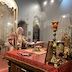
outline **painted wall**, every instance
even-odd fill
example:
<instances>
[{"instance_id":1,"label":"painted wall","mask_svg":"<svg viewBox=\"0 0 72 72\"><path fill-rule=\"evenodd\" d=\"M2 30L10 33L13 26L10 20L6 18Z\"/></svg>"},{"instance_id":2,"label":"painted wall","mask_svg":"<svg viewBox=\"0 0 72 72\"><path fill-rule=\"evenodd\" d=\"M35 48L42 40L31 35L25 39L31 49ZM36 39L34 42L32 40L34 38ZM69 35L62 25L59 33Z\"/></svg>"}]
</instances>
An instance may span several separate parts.
<instances>
[{"instance_id":1,"label":"painted wall","mask_svg":"<svg viewBox=\"0 0 72 72\"><path fill-rule=\"evenodd\" d=\"M28 24L29 22L28 29L30 32L31 30L31 36L30 37L32 41L33 24L33 19L35 15L39 16L41 21L41 25L40 28L41 26L41 31L40 36L41 40L44 40L46 44L48 41L49 40L53 38L52 32L53 32L51 27L52 23L50 22L55 21L59 21L59 25L57 33L57 39L60 40L62 35L65 31L66 27L68 32L69 31L68 28L68 27L71 23L71 20L69 19L72 19L72 0L54 0L54 3L49 2L52 0L46 0L48 1L47 5L44 6L43 3L45 0L16 0L17 3L19 8L19 21L20 19L27 20L28 17ZM66 15L66 18L62 18L63 15Z\"/></svg>"},{"instance_id":2,"label":"painted wall","mask_svg":"<svg viewBox=\"0 0 72 72\"><path fill-rule=\"evenodd\" d=\"M45 16L45 18L41 21L43 21L42 24L43 35L43 39L47 44L48 40L52 40L53 38L53 34L52 36L53 33L51 25L52 27L52 21L59 21L59 25L57 33L57 40L60 40L62 35L63 35L63 33L67 31L69 34L70 30L69 32L69 27L72 22L71 23L72 17L72 0L54 0L53 4L52 2L51 4L51 0L46 0L48 1L47 5L44 6L43 4L41 5L43 12ZM66 15L66 18L63 18L63 15Z\"/></svg>"},{"instance_id":3,"label":"painted wall","mask_svg":"<svg viewBox=\"0 0 72 72\"><path fill-rule=\"evenodd\" d=\"M14 24L14 17L13 12L10 8L9 9L7 5L2 5L0 2L0 42L1 40L6 41L9 35L13 32ZM1 45L1 41L0 43Z\"/></svg>"},{"instance_id":4,"label":"painted wall","mask_svg":"<svg viewBox=\"0 0 72 72\"><path fill-rule=\"evenodd\" d=\"M34 16L39 16L41 11L39 3L38 4L37 0L16 0L17 6L18 4L19 12L19 16L18 20L22 20L21 19L26 21L29 25L28 26L28 31L32 32L31 33L31 35L27 37L31 38L31 42L33 38L33 22ZM27 19L28 19L28 20L27 21Z\"/></svg>"}]
</instances>

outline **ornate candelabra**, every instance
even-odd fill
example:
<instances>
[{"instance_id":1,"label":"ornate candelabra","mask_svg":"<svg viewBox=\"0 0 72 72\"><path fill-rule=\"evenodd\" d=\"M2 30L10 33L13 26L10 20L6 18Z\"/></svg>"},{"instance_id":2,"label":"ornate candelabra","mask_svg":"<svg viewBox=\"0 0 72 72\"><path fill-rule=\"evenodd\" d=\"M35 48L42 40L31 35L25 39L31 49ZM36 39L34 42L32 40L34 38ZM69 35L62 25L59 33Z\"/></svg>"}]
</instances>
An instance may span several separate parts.
<instances>
[{"instance_id":1,"label":"ornate candelabra","mask_svg":"<svg viewBox=\"0 0 72 72\"><path fill-rule=\"evenodd\" d=\"M69 26L70 38L70 49L72 49L72 25Z\"/></svg>"},{"instance_id":2,"label":"ornate candelabra","mask_svg":"<svg viewBox=\"0 0 72 72\"><path fill-rule=\"evenodd\" d=\"M58 26L59 21L58 23L58 21L54 21L53 23L52 21L52 25L53 33L53 54L56 55L56 33Z\"/></svg>"}]
</instances>

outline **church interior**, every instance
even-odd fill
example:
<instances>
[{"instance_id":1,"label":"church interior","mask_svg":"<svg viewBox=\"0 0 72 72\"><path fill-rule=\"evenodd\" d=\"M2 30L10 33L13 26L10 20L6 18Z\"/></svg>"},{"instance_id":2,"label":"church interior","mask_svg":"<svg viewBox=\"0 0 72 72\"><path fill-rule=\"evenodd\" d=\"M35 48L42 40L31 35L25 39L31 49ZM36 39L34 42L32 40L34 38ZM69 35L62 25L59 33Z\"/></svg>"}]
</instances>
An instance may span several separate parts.
<instances>
[{"instance_id":1,"label":"church interior","mask_svg":"<svg viewBox=\"0 0 72 72\"><path fill-rule=\"evenodd\" d=\"M0 0L0 72L72 72L72 67L71 69L72 63L72 0Z\"/></svg>"}]
</instances>

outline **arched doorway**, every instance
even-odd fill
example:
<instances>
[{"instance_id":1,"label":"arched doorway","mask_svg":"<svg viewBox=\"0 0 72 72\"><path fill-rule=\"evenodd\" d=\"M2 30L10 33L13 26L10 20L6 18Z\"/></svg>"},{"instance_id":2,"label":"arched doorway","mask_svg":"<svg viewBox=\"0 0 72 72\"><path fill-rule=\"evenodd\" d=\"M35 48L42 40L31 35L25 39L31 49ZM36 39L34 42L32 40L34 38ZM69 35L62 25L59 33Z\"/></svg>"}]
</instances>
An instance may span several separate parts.
<instances>
[{"instance_id":1,"label":"arched doorway","mask_svg":"<svg viewBox=\"0 0 72 72\"><path fill-rule=\"evenodd\" d=\"M34 17L33 26L33 42L34 40L39 41L40 39L40 20L38 16L36 16Z\"/></svg>"}]
</instances>

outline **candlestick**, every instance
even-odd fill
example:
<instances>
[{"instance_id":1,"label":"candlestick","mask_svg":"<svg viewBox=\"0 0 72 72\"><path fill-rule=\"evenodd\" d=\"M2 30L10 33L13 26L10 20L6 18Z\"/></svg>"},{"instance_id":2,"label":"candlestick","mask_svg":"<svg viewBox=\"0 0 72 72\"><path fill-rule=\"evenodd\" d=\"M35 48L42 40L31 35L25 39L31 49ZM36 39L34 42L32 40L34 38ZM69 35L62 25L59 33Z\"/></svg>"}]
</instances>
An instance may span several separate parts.
<instances>
[{"instance_id":1,"label":"candlestick","mask_svg":"<svg viewBox=\"0 0 72 72\"><path fill-rule=\"evenodd\" d=\"M53 36L54 38L53 39L53 54L56 54L56 32L58 27L58 23L60 22L57 21L56 21L52 22Z\"/></svg>"}]
</instances>

